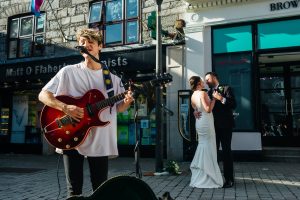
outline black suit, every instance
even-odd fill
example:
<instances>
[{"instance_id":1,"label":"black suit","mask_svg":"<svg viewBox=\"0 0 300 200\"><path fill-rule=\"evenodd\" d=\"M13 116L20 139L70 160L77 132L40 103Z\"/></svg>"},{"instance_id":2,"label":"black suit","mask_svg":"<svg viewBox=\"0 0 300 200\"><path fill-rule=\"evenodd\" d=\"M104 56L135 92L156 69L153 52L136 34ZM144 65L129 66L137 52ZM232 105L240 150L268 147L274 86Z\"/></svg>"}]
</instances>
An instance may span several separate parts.
<instances>
[{"instance_id":1,"label":"black suit","mask_svg":"<svg viewBox=\"0 0 300 200\"><path fill-rule=\"evenodd\" d=\"M217 100L213 109L214 122L216 134L216 138L217 150L219 150L220 142L222 146L223 157L223 161L224 177L226 181L234 181L233 168L233 161L231 149L232 130L234 126L233 110L236 106L236 102L231 87L224 85L219 85L217 90L222 96L222 97L226 98L225 104ZM209 89L208 94L212 99L212 93L214 89Z\"/></svg>"}]
</instances>

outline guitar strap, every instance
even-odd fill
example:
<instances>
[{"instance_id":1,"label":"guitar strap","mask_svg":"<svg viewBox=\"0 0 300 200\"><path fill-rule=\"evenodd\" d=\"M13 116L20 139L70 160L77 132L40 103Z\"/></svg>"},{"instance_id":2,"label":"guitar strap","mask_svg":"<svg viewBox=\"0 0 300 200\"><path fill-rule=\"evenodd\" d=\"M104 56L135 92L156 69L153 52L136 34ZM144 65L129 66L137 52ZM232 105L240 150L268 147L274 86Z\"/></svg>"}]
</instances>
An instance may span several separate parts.
<instances>
[{"instance_id":1,"label":"guitar strap","mask_svg":"<svg viewBox=\"0 0 300 200\"><path fill-rule=\"evenodd\" d=\"M108 65L103 65L103 76L104 84L106 87L106 91L109 98L113 96L114 96L114 92L113 85L110 72L107 66ZM112 104L110 108L110 114L111 112L111 111L113 104Z\"/></svg>"}]
</instances>

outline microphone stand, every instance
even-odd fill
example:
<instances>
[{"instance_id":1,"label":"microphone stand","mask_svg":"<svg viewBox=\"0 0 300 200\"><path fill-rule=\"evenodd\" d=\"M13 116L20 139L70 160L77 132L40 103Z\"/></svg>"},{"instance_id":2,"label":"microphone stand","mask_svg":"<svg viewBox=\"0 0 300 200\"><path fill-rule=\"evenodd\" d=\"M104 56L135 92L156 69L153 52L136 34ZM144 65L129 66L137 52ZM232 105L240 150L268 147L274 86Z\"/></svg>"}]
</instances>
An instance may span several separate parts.
<instances>
[{"instance_id":1,"label":"microphone stand","mask_svg":"<svg viewBox=\"0 0 300 200\"><path fill-rule=\"evenodd\" d=\"M142 175L140 164L140 148L139 150L140 144L140 136L138 132L137 120L138 108L136 101L134 101L134 118L135 136L135 146L134 151L135 157L135 161L136 177L141 179ZM90 56L95 62L100 63L102 62L96 58L88 52L86 48L83 46L76 46L75 48L81 52L82 53L84 53ZM114 69L112 73L121 78L121 82L124 83L122 82L128 83L128 81L123 78L123 75L118 73L117 73ZM136 91L137 91L141 90L136 86L134 84L130 83L129 86ZM133 94L134 100L137 96L137 92Z\"/></svg>"},{"instance_id":2,"label":"microphone stand","mask_svg":"<svg viewBox=\"0 0 300 200\"><path fill-rule=\"evenodd\" d=\"M142 173L140 165L140 135L138 129L138 108L137 101L134 101L134 121L135 139L134 155L135 159L135 174L136 178L142 179ZM130 81L129 84L129 85L135 92L133 93L133 97L135 100L138 96L138 91L141 90ZM141 91L140 92L141 94Z\"/></svg>"},{"instance_id":3,"label":"microphone stand","mask_svg":"<svg viewBox=\"0 0 300 200\"><path fill-rule=\"evenodd\" d=\"M135 147L134 149L135 161L136 177L140 179L142 178L142 174L140 164L140 136L138 130L137 122L138 118L138 106L136 101L134 101L134 118L135 136Z\"/></svg>"},{"instance_id":4,"label":"microphone stand","mask_svg":"<svg viewBox=\"0 0 300 200\"><path fill-rule=\"evenodd\" d=\"M166 107L164 104L160 104L160 106L163 110L163 111L171 116L175 115L174 114L174 112Z\"/></svg>"}]
</instances>

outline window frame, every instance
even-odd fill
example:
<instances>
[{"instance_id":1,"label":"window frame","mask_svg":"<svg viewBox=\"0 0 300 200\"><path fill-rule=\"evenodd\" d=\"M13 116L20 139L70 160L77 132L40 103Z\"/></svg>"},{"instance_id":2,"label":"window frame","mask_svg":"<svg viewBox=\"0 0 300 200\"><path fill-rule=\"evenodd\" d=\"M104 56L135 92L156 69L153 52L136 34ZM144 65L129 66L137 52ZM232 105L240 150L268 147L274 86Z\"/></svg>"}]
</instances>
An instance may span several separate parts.
<instances>
[{"instance_id":1,"label":"window frame","mask_svg":"<svg viewBox=\"0 0 300 200\"><path fill-rule=\"evenodd\" d=\"M251 59L251 67L252 73L251 71L252 76L250 81L254 84L250 91L252 99L251 108L252 106L252 115L253 127L251 128L240 128L236 127L235 126L234 131L239 132L244 131L251 132L255 132L259 129L257 117L258 117L258 109L255 103L256 101L257 103L257 97L255 96L255 92L257 89L255 83L256 72L253 66L255 66L256 61L253 57L253 52L255 52L256 48L256 44L255 33L254 35L256 28L255 23L244 22L242 23L238 23L227 25L221 25L212 27L211 32L211 36L212 42L211 40L212 49L211 47L212 63L212 70L216 72L216 68L215 57L222 56L228 56L233 55L233 56L245 54L252 54ZM229 52L215 53L214 46L215 41L214 40L214 36L213 34L214 30L218 29L222 29L239 27L242 26L251 26L252 34L252 50ZM237 94L234 94L236 99L236 101L238 97ZM237 123L236 121L235 119L235 123Z\"/></svg>"},{"instance_id":2,"label":"window frame","mask_svg":"<svg viewBox=\"0 0 300 200\"><path fill-rule=\"evenodd\" d=\"M122 5L122 9L119 11L123 13L120 19L113 20L109 21L106 21L107 17L107 5L112 2L114 1L112 0L97 0L95 1L90 2L89 9L89 18L88 27L97 29L101 31L103 36L103 46L106 47L122 46L123 45L137 44L141 42L141 19L140 21L141 15L141 0L134 0L137 6L137 8L136 12L137 12L136 16L133 16L127 17L127 12L128 10L127 5L130 5L128 0L118 0ZM108 38L109 34L107 31L107 27L116 24L121 24L121 29L122 31L120 41L113 42L107 43L106 40ZM138 22L137 23L137 29L136 40L132 42L127 40L127 25L129 22L133 22L134 21ZM90 23L90 16L94 14L92 13L91 13L93 5L100 3L101 2L102 3L100 19L100 21L91 21Z\"/></svg>"},{"instance_id":3,"label":"window frame","mask_svg":"<svg viewBox=\"0 0 300 200\"><path fill-rule=\"evenodd\" d=\"M35 21L34 26L34 35L38 35L44 33L45 33L46 25L46 18L45 20L46 15L44 14L45 15L41 15L35 18L37 19L33 20ZM43 31L41 32L37 32L38 20L40 18L42 17L40 16L44 16L43 27Z\"/></svg>"},{"instance_id":4,"label":"window frame","mask_svg":"<svg viewBox=\"0 0 300 200\"><path fill-rule=\"evenodd\" d=\"M227 58L232 56L235 57L239 57L240 55L244 56L249 56L250 60L250 64L249 66L250 72L249 85L254 82L254 78L253 74L255 69L253 68L254 62L251 51L243 51L241 52L236 52L224 53L212 54L212 68L214 72L216 72L220 77L220 84L228 84L228 82L224 81L222 81L222 77L226 77L224 79L229 78L226 76L220 76L222 74L217 69L221 66L217 66L216 59L216 58L221 57ZM239 132L244 131L251 132L255 132L257 129L257 119L255 118L257 113L256 112L255 107L256 109L255 99L256 97L254 92L254 88L250 87L249 92L249 97L251 98L250 102L252 102L249 104L251 108L250 111L252 115L251 117L252 127L248 128L243 127L239 127L237 126L241 124L238 124L239 120L234 119L235 123L235 127L233 129L233 131ZM236 113L238 110L238 115L243 114L245 114L245 107L242 102L241 104L240 102L240 108L238 98L241 97L237 91L235 91L236 85L232 85L230 83L229 85L233 90L237 106L234 110ZM228 67L223 67L226 68Z\"/></svg>"},{"instance_id":5,"label":"window frame","mask_svg":"<svg viewBox=\"0 0 300 200\"><path fill-rule=\"evenodd\" d=\"M38 37L43 37L43 44L45 43L46 23L46 15L44 11L40 15L44 17L43 22L43 26L42 31L37 31L38 21L41 17L39 16L35 16L31 13L29 13L18 15L12 16L8 18L7 43L7 48L8 50L6 55L8 60L15 59L19 59L31 57L44 56L44 54L43 50L38 53L36 51L36 47L35 38ZM31 25L30 29L31 33L26 33L22 35L22 22L24 23L23 19L30 19L31 21ZM22 41L26 40L26 39L30 40L30 42L31 46L27 48L29 48L29 53L23 54L22 51ZM16 47L14 47L10 46L14 43L16 43ZM12 23L17 20L17 26ZM15 29L16 27L17 29L16 33L12 33ZM11 34L15 34L17 35L15 36Z\"/></svg>"},{"instance_id":6,"label":"window frame","mask_svg":"<svg viewBox=\"0 0 300 200\"><path fill-rule=\"evenodd\" d=\"M20 37L22 38L24 37L25 38L33 35L34 31L33 33L34 29L34 16L32 15L28 16L26 16L18 18L20 19L19 28L19 39ZM22 20L24 20L25 19L30 19L31 23L31 33L28 33L28 35L25 31L25 34L22 35L22 29L23 23L22 25Z\"/></svg>"},{"instance_id":7,"label":"window frame","mask_svg":"<svg viewBox=\"0 0 300 200\"><path fill-rule=\"evenodd\" d=\"M14 18L16 19L11 19L9 22L10 29L9 30L9 38L11 39L18 38L19 33L20 19L18 18ZM16 36L13 36L12 38L12 30L14 30L10 27L12 27L12 21L17 21L17 26L16 24L17 29Z\"/></svg>"},{"instance_id":8,"label":"window frame","mask_svg":"<svg viewBox=\"0 0 300 200\"><path fill-rule=\"evenodd\" d=\"M89 11L88 24L96 23L98 22L97 20L93 21L91 21L91 17L92 11L91 13L93 5L97 4L101 4L100 11L98 12L100 12L98 20L101 21L102 16L103 12L102 13L103 9L103 1L95 1L97 2L93 2L90 4Z\"/></svg>"},{"instance_id":9,"label":"window frame","mask_svg":"<svg viewBox=\"0 0 300 200\"><path fill-rule=\"evenodd\" d=\"M280 46L280 44L278 43L276 43L277 40L272 39L272 43L273 43L271 46L266 46L266 44L263 44L266 42L266 38L264 41L263 38L260 34L264 35L266 31L270 31L270 27L268 28L264 27L267 26L278 26L278 24L283 24L284 26L279 28L283 29L281 30L286 30L286 28L288 28L292 26L293 25L286 25L285 27L285 24L290 22L291 23L294 21L300 22L300 18L293 18L291 19L285 19L273 21L263 21L259 22L256 24L257 32L257 50L260 51L264 51L277 49L290 48L298 48L300 47L300 43L298 42L297 45L286 45ZM281 32L272 32L275 29L271 29L271 34L273 36L280 33ZM283 38L278 38L278 40L284 40ZM295 41L295 40L295 38L292 38L292 41ZM285 34L288 32L281 31ZM273 41L274 40L275 42L274 44ZM278 29L277 27L276 31ZM296 40L297 41L299 41L300 40ZM276 46L275 44L276 44L278 45Z\"/></svg>"},{"instance_id":10,"label":"window frame","mask_svg":"<svg viewBox=\"0 0 300 200\"><path fill-rule=\"evenodd\" d=\"M216 54L231 53L240 52L244 52L253 51L253 34L254 36L253 30L253 26L250 24L246 24L242 25L238 24L238 25L223 27L213 28L212 31L212 40L214 41L212 45L213 45L213 53ZM243 48L237 49L227 49L223 47L225 49L216 49L215 46L217 40L219 40L220 39L216 37L221 35L218 31L223 31L224 34L223 35L229 37L228 34L241 34L243 31L244 35L249 27L250 31L251 32L247 32L251 34L249 38L247 38L251 40L247 41L248 43L247 48L241 49ZM225 42L221 45L228 45L233 41L226 43ZM230 33L230 31L232 31L234 30L237 32ZM239 44L235 46L244 46ZM226 39L222 38L222 42ZM238 41L238 43L241 43L241 41ZM246 41L242 41L243 43ZM241 39L241 37L238 38Z\"/></svg>"}]
</instances>

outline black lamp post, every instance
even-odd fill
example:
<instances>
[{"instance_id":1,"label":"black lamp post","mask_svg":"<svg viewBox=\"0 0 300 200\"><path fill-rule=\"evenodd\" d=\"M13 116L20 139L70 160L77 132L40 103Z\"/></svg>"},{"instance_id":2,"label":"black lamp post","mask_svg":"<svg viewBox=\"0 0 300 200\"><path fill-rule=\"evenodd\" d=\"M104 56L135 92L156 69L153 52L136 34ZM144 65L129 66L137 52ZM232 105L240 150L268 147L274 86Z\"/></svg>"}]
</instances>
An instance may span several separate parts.
<instances>
[{"instance_id":1,"label":"black lamp post","mask_svg":"<svg viewBox=\"0 0 300 200\"><path fill-rule=\"evenodd\" d=\"M162 118L163 120L162 113L161 102L162 96L162 92L160 87L156 87L156 128L157 132L156 137L156 149L155 147L156 162L155 166L156 172L161 172L163 169L163 139L162 135L163 131L163 127ZM156 0L157 7L156 8L156 42L157 40L156 47L156 75L158 76L162 74L163 73L162 66L162 51L161 30L161 5L163 1L164 0Z\"/></svg>"}]
</instances>

